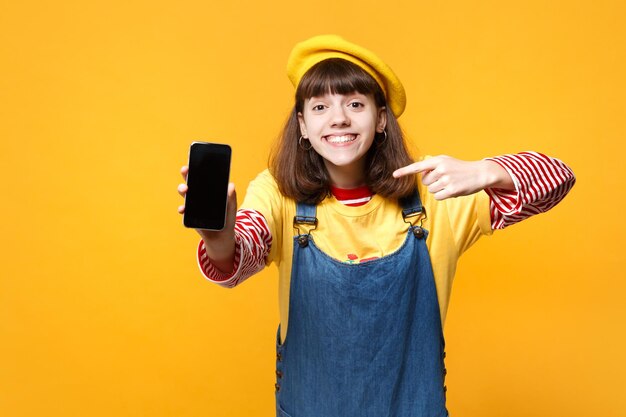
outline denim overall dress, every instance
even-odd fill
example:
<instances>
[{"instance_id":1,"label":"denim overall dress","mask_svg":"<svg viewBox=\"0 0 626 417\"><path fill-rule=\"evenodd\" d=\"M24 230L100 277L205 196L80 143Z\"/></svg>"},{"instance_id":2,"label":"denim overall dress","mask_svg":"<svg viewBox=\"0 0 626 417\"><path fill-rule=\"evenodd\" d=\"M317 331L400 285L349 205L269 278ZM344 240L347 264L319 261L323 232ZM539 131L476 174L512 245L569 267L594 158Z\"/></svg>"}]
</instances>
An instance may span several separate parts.
<instances>
[{"instance_id":1,"label":"denim overall dress","mask_svg":"<svg viewBox=\"0 0 626 417\"><path fill-rule=\"evenodd\" d=\"M445 405L445 390L444 343L438 301L432 268L426 244L427 231L409 222L411 216L424 214L419 196L416 192L412 197L401 201L402 215L410 226L404 243L397 251L381 258L358 264L347 264L330 257L316 246L311 232L317 224L315 205L298 204L294 225L299 234L295 235L290 290L288 335L281 345L279 328L277 341L276 392L277 417L444 417L448 415Z\"/></svg>"}]
</instances>

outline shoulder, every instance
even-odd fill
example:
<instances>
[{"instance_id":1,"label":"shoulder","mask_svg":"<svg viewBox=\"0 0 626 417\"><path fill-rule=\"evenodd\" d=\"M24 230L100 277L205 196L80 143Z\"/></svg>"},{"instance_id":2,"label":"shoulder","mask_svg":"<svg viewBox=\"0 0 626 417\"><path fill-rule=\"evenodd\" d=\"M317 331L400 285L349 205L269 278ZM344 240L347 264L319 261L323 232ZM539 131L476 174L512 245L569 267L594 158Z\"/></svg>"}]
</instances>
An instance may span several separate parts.
<instances>
[{"instance_id":1,"label":"shoulder","mask_svg":"<svg viewBox=\"0 0 626 417\"><path fill-rule=\"evenodd\" d=\"M251 182L251 184L259 185L264 186L269 186L274 188L278 188L277 182L274 177L269 170L270 169L265 169L258 174Z\"/></svg>"},{"instance_id":2,"label":"shoulder","mask_svg":"<svg viewBox=\"0 0 626 417\"><path fill-rule=\"evenodd\" d=\"M282 200L283 196L280 192L278 185L273 175L270 173L269 169L266 169L261 172L249 183L246 194L246 200L253 198L260 198L266 200Z\"/></svg>"},{"instance_id":3,"label":"shoulder","mask_svg":"<svg viewBox=\"0 0 626 417\"><path fill-rule=\"evenodd\" d=\"M274 177L267 168L256 176L249 184L241 208L252 209L256 210L262 213L268 220L272 219L275 221L291 212L295 204L292 199L286 197L282 194Z\"/></svg>"}]
</instances>

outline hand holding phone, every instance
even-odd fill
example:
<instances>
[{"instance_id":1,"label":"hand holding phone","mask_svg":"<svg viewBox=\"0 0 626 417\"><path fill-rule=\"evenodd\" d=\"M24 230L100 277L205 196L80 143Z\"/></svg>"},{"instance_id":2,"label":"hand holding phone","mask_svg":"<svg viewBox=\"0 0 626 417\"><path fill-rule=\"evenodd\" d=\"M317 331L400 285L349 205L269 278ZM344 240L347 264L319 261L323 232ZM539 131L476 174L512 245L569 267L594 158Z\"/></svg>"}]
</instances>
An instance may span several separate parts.
<instances>
[{"instance_id":1,"label":"hand holding phone","mask_svg":"<svg viewBox=\"0 0 626 417\"><path fill-rule=\"evenodd\" d=\"M221 169L218 175L226 184L227 199L224 203L226 209L224 226L221 230L198 228L195 229L201 237L204 242L205 249L214 266L225 273L231 272L233 267L235 250L235 241L234 230L237 207L237 199L234 184L228 182L228 173ZM187 197L190 187L184 183L178 185L178 193L189 203L191 202ZM188 182L190 169L188 165L181 168L181 174L184 180ZM179 214L185 214L187 211L187 205L182 205L178 207ZM193 143L190 151L190 165L193 158L191 154L195 154L198 152ZM223 151L219 157L224 158ZM220 213L217 218L222 218ZM226 151L229 153L230 149ZM186 225L185 221L182 222Z\"/></svg>"}]
</instances>

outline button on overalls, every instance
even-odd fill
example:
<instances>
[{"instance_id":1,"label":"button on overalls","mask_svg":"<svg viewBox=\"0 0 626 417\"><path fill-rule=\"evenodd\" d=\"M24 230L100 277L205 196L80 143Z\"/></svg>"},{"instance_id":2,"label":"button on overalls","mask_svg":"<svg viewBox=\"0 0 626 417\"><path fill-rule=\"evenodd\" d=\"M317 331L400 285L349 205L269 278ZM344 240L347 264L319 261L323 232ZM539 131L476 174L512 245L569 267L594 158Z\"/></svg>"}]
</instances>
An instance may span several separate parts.
<instances>
[{"instance_id":1,"label":"button on overalls","mask_svg":"<svg viewBox=\"0 0 626 417\"><path fill-rule=\"evenodd\" d=\"M295 236L290 290L288 335L281 345L278 329L276 398L278 417L444 417L448 415L445 405L444 368L444 342L437 296L431 264L425 241L428 233L419 226L410 226L404 243L396 252L374 260L358 264L347 264L330 257L318 248L309 232ZM316 207L298 203L294 226L315 223ZM423 211L418 193L402 202L402 216Z\"/></svg>"}]
</instances>

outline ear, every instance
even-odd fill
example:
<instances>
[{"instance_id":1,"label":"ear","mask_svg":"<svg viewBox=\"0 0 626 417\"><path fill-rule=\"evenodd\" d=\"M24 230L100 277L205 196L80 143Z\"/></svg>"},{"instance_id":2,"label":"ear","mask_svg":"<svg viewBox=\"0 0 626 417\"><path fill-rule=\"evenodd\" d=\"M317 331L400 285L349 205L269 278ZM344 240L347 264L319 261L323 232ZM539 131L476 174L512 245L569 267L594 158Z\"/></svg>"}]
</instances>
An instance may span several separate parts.
<instances>
[{"instance_id":1,"label":"ear","mask_svg":"<svg viewBox=\"0 0 626 417\"><path fill-rule=\"evenodd\" d=\"M301 112L298 112L297 114L298 120L300 127L301 135L305 138L307 138L308 134L307 136L306 124L303 116Z\"/></svg>"},{"instance_id":2,"label":"ear","mask_svg":"<svg viewBox=\"0 0 626 417\"><path fill-rule=\"evenodd\" d=\"M379 108L378 111L377 119L376 130L378 133L382 133L385 129L387 121L387 118L386 107L382 106L384 107Z\"/></svg>"}]
</instances>

